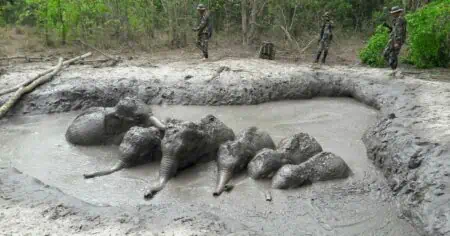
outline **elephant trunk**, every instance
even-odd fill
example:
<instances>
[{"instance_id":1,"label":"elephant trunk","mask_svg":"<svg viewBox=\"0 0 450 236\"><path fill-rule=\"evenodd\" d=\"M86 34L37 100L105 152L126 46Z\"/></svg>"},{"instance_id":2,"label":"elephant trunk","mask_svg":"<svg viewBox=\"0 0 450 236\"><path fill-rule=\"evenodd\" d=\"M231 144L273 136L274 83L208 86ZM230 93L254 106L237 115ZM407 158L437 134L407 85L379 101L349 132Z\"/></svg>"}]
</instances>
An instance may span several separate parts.
<instances>
[{"instance_id":1,"label":"elephant trunk","mask_svg":"<svg viewBox=\"0 0 450 236\"><path fill-rule=\"evenodd\" d=\"M161 130L165 130L166 128L166 127L159 119L154 116L151 116L149 119L152 124L157 128Z\"/></svg>"},{"instance_id":2,"label":"elephant trunk","mask_svg":"<svg viewBox=\"0 0 450 236\"><path fill-rule=\"evenodd\" d=\"M113 167L108 170L105 170L83 175L85 179L95 178L96 177L108 175L118 171L126 167L126 166L125 162L121 161L120 161L113 166Z\"/></svg>"},{"instance_id":3,"label":"elephant trunk","mask_svg":"<svg viewBox=\"0 0 450 236\"><path fill-rule=\"evenodd\" d=\"M152 198L155 194L162 190L170 179L170 178L176 174L178 163L175 159L175 157L168 156L164 156L161 161L159 175L159 183L152 187L148 190L144 197L148 199Z\"/></svg>"},{"instance_id":4,"label":"elephant trunk","mask_svg":"<svg viewBox=\"0 0 450 236\"><path fill-rule=\"evenodd\" d=\"M227 184L230 180L232 177L232 171L225 169L223 169L218 171L218 179L216 187L216 189L213 194L213 196L220 196L222 192L227 190Z\"/></svg>"}]
</instances>

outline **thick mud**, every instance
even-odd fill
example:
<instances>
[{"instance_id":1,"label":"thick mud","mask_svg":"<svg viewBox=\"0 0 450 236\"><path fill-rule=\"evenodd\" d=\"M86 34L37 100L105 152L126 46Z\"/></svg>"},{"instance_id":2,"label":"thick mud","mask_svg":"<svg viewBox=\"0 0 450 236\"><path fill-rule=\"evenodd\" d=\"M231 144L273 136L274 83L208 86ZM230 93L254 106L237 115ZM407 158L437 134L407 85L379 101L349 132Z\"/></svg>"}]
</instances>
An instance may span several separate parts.
<instances>
[{"instance_id":1,"label":"thick mud","mask_svg":"<svg viewBox=\"0 0 450 236\"><path fill-rule=\"evenodd\" d=\"M17 114L40 114L65 112L83 109L94 106L112 106L124 95L136 96L149 104L204 105L234 105L259 104L274 101L308 99L315 97L351 97L360 102L379 110L375 124L367 129L363 136L369 160L382 171L391 191L384 191L385 185L370 184L367 188L365 184L346 182L347 192L337 192L344 203L335 207L344 207L348 204L357 204L351 200L365 194L372 196L378 194L396 202L401 216L413 224L420 234L436 236L450 235L450 106L450 84L418 80L404 73L397 73L396 77L389 76L390 70L355 67L323 67L317 71L302 65L285 64L274 61L247 59L226 59L207 63L150 61L144 63L127 61L114 68L95 69L89 66L73 66L58 75L56 79L24 97L10 114L11 119L17 119ZM213 209L207 204L201 206L206 210L198 209L200 203L179 208L170 208L171 204L151 203L144 206L138 205L137 223L124 224L135 231L144 230L161 233L161 229L172 229L179 226L195 232L180 234L223 235L232 232L248 231L257 235L263 234L265 225L300 214L298 209L285 208L287 213L272 211L252 218L264 218L268 215L278 215L268 221L256 220L259 226L247 226L233 219L225 218L216 212L228 211L222 206ZM92 208L85 204L60 193L52 187L29 183L29 178L0 168L0 180L5 193L0 194L11 211L2 219L10 219L25 212L32 214L48 211L40 205L53 204L64 198L63 206L68 206L75 215L63 214L70 222L84 220ZM47 63L37 63L8 68L8 74L1 76L0 88L19 83L32 75L50 67ZM122 207L95 207L94 212L102 212L101 222L97 226L90 225L74 232L99 232L108 227L120 233L122 228L113 223L116 219L112 216ZM312 202L326 207L335 192L334 187L318 191L314 185L309 188L317 198L306 195ZM22 198L27 194L32 197L46 194L45 204ZM339 211L338 220L362 211ZM274 204L287 204L293 198L277 200L280 196L274 195ZM184 220L160 217L166 215L185 215ZM19 210L18 205L34 208L27 211ZM156 222L152 213L157 214L161 222ZM63 232L66 224L55 227ZM1 105L9 96L2 96L0 100ZM314 231L310 234L307 229L304 234L317 235ZM114 176L121 176L129 172L121 172ZM55 211L60 213L60 207L54 206ZM92 151L79 151L84 155ZM225 196L235 196L237 191ZM249 210L239 205L241 211ZM252 186L245 181L241 185ZM328 231L328 235L333 235L333 231ZM397 235L411 234L402 232ZM364 204L362 209L371 204ZM267 115L262 111L261 116Z\"/></svg>"},{"instance_id":2,"label":"thick mud","mask_svg":"<svg viewBox=\"0 0 450 236\"><path fill-rule=\"evenodd\" d=\"M310 133L320 142L325 150L333 152L343 157L353 171L353 176L346 180L325 182L295 190L285 191L271 190L269 182L253 181L244 174L233 180L235 187L233 191L218 198L212 196L216 178L216 166L214 162L198 165L183 172L150 202L143 201L143 189L149 182L157 179L158 163L151 163L147 165L122 171L113 175L85 181L81 174L113 165L117 157L117 147L74 147L65 142L64 133L75 114L41 115L20 118L3 126L0 151L8 158L12 166L26 174L33 176L46 184L57 187L63 192L94 205L104 206L109 205L113 206L164 205L171 203L175 209L188 205L212 212L221 218L232 218L251 228L258 233L269 235L387 235L394 236L406 233L410 235L418 235L408 223L398 218L400 214L395 206L395 201L390 196L390 190L380 171L375 168L367 157L365 148L361 140L363 133L376 119L376 111L349 99L336 98L334 99L316 99L309 101L278 102L252 106L233 106L215 107L193 106L153 106L155 114L162 117L171 117L194 121L207 114L214 114L237 132L252 125L268 131L276 141L301 131ZM271 191L273 199L271 203L265 201L264 193ZM178 216L169 214L161 218L168 218Z\"/></svg>"}]
</instances>

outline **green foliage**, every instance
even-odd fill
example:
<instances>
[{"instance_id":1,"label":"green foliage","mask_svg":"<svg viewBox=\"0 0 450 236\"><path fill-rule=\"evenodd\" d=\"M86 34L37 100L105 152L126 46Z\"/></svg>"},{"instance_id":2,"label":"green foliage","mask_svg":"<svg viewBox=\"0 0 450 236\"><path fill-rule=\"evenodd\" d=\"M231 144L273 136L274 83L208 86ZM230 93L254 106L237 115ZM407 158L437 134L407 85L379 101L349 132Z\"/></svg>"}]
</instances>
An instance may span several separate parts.
<instances>
[{"instance_id":1,"label":"green foliage","mask_svg":"<svg viewBox=\"0 0 450 236\"><path fill-rule=\"evenodd\" d=\"M0 26L4 26L7 24L14 24L19 21L21 20L21 13L25 11L27 6L23 0L19 1L10 1L0 0ZM30 21L28 22L24 20L23 19L22 23L29 23ZM14 2L14 4L11 3Z\"/></svg>"},{"instance_id":2,"label":"green foliage","mask_svg":"<svg viewBox=\"0 0 450 236\"><path fill-rule=\"evenodd\" d=\"M90 43L103 48L117 47L121 44L142 46L146 49L164 44L176 47L184 47L194 40L195 34L191 30L198 20L196 7L199 2L206 4L212 14L212 21L215 32L225 31L229 39L229 35L246 38L245 42L258 42L260 36L270 37L273 41L286 40L288 46L295 39L300 42L318 34L322 15L326 11L330 12L336 27L343 30L359 31L370 29L388 20L389 16L388 9L395 5L406 5L408 10L413 10L418 6L423 6L424 0L311 0L108 0L0 0L0 26L17 25L26 25L35 26L48 45L56 42L69 43L74 39L80 38ZM415 13L408 15L409 51L408 61L420 67L441 66L448 64L450 51L449 0L433 0L431 4ZM387 41L386 29L378 27L376 32L365 49L359 53L363 62L372 66L383 66L383 60L381 53Z\"/></svg>"},{"instance_id":3,"label":"green foliage","mask_svg":"<svg viewBox=\"0 0 450 236\"><path fill-rule=\"evenodd\" d=\"M434 2L421 9L414 13L407 15L408 29L408 34L409 54L407 59L415 65L421 68L427 68L436 66L447 67L450 61L450 0L443 0Z\"/></svg>"},{"instance_id":4,"label":"green foliage","mask_svg":"<svg viewBox=\"0 0 450 236\"><path fill-rule=\"evenodd\" d=\"M380 67L384 66L384 59L382 54L385 47L389 39L389 33L387 28L381 25L377 27L374 35L370 39L366 47L361 50L359 56L363 63L373 67Z\"/></svg>"}]
</instances>

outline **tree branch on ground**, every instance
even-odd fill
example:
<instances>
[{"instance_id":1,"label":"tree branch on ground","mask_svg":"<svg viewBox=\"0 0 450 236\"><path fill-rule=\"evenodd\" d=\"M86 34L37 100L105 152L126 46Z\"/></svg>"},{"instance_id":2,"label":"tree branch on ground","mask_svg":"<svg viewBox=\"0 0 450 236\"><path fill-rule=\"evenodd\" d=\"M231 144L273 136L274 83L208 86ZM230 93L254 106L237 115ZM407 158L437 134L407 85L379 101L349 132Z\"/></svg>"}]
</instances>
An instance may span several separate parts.
<instances>
[{"instance_id":1,"label":"tree branch on ground","mask_svg":"<svg viewBox=\"0 0 450 236\"><path fill-rule=\"evenodd\" d=\"M22 87L26 86L36 80L43 76L44 76L54 71L54 68L53 68L40 73L32 78L17 86L10 89L4 90L5 91L0 91L0 96L13 92L21 88ZM89 52L85 54L80 56L63 62L63 66L69 65L77 61L82 60L92 55L92 54L93 53Z\"/></svg>"},{"instance_id":2,"label":"tree branch on ground","mask_svg":"<svg viewBox=\"0 0 450 236\"><path fill-rule=\"evenodd\" d=\"M54 68L52 72L45 75L34 81L30 84L26 86L23 86L19 89L16 92L7 102L0 107L0 119L7 113L22 96L23 95L32 91L37 87L40 85L45 83L49 81L62 69L63 65L63 60L61 57L58 62L58 65Z\"/></svg>"}]
</instances>

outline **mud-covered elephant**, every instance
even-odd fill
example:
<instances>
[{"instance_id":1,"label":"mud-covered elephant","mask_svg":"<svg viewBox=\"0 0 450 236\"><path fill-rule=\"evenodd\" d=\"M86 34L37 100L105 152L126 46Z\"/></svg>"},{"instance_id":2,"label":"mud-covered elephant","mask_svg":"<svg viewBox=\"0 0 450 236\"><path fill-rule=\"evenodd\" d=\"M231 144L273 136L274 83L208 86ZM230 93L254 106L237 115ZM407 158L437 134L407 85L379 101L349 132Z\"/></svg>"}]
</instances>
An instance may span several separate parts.
<instances>
[{"instance_id":1,"label":"mud-covered elephant","mask_svg":"<svg viewBox=\"0 0 450 236\"><path fill-rule=\"evenodd\" d=\"M118 162L114 166L109 169L82 175L87 179L111 174L125 168L133 167L142 164L152 161L160 160L162 156L161 151L161 142L162 134L157 128L153 127L146 128L134 126L125 135L119 147L120 157Z\"/></svg>"},{"instance_id":2,"label":"mud-covered elephant","mask_svg":"<svg viewBox=\"0 0 450 236\"><path fill-rule=\"evenodd\" d=\"M87 109L76 117L70 125L65 134L66 140L71 143L77 145L83 145L87 146L92 145L113 144L118 145L120 144L126 132L133 126L147 127L154 126L161 130L165 130L165 125L160 122L152 113L151 109L140 100L128 97L125 97L118 102L116 106L112 107L95 107Z\"/></svg>"},{"instance_id":3,"label":"mud-covered elephant","mask_svg":"<svg viewBox=\"0 0 450 236\"><path fill-rule=\"evenodd\" d=\"M312 183L322 181L342 179L349 177L352 173L346 162L341 157L329 152L321 152L304 162L298 165L289 164L285 165L279 169L272 179L272 188L279 189L284 189L300 187L306 183Z\"/></svg>"},{"instance_id":4,"label":"mud-covered elephant","mask_svg":"<svg viewBox=\"0 0 450 236\"><path fill-rule=\"evenodd\" d=\"M252 158L261 150L265 148L274 149L275 145L272 139L268 133L253 126L253 127L248 128L239 133L234 141L228 141L220 146L217 156L217 165L218 169L216 189L213 193L213 196L219 196L224 191L231 189L231 186L226 184L232 179L233 175L242 171L245 169Z\"/></svg>"},{"instance_id":5,"label":"mud-covered elephant","mask_svg":"<svg viewBox=\"0 0 450 236\"><path fill-rule=\"evenodd\" d=\"M179 120L171 119L167 120L167 125L164 137L161 143L161 147L163 156L161 160L158 183L147 190L144 197L147 199L152 198L157 192L161 191L169 180L176 175L178 171L202 161L209 161L215 159L219 146L229 140L234 140L235 136L234 132L217 118L212 115L207 115L198 122L184 122Z\"/></svg>"}]
</instances>

